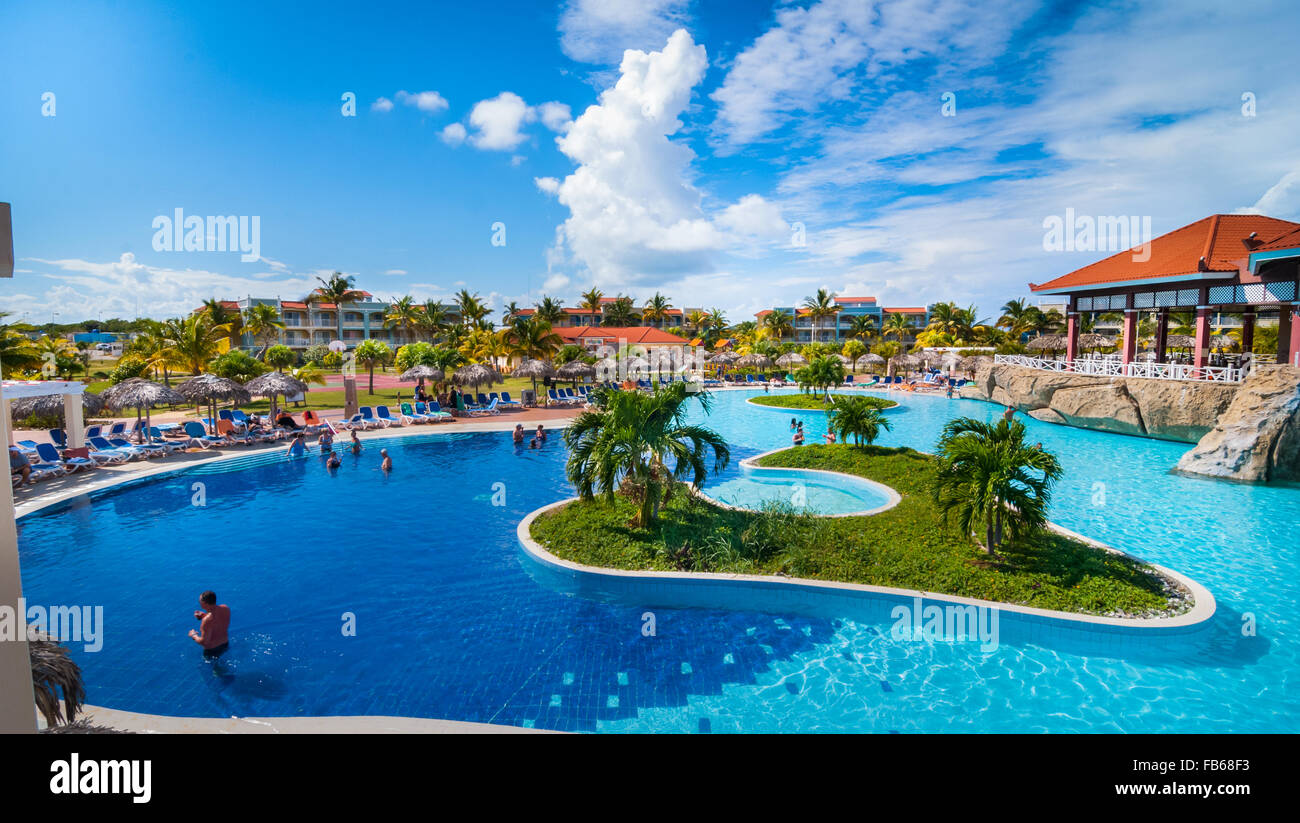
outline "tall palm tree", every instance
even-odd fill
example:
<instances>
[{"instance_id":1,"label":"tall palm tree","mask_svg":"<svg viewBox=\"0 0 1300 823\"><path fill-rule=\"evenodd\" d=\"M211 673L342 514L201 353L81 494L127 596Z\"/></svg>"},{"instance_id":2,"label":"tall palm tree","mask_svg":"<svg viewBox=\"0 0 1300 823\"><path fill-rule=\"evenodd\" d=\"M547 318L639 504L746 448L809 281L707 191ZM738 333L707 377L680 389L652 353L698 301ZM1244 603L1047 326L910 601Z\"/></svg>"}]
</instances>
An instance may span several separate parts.
<instances>
[{"instance_id":1,"label":"tall palm tree","mask_svg":"<svg viewBox=\"0 0 1300 823\"><path fill-rule=\"evenodd\" d=\"M661 325L669 316L668 312L672 307L670 300L657 291L653 296L647 300L641 314L643 322L654 325Z\"/></svg>"},{"instance_id":2,"label":"tall palm tree","mask_svg":"<svg viewBox=\"0 0 1300 823\"><path fill-rule=\"evenodd\" d=\"M489 311L478 294L469 292L468 289L461 289L453 299L458 309L463 326L470 327L476 325Z\"/></svg>"},{"instance_id":3,"label":"tall palm tree","mask_svg":"<svg viewBox=\"0 0 1300 823\"><path fill-rule=\"evenodd\" d=\"M560 323L567 315L561 303L553 298L545 295L542 300L535 305L534 317L544 321L554 326Z\"/></svg>"},{"instance_id":4,"label":"tall palm tree","mask_svg":"<svg viewBox=\"0 0 1300 823\"><path fill-rule=\"evenodd\" d=\"M446 332L449 326L447 313L440 301L430 299L425 302L421 308L418 330L435 342L441 339Z\"/></svg>"},{"instance_id":5,"label":"tall palm tree","mask_svg":"<svg viewBox=\"0 0 1300 823\"><path fill-rule=\"evenodd\" d=\"M620 294L612 303L606 304L604 314L600 325L612 327L623 327L636 325L640 321L641 317L637 312L631 298Z\"/></svg>"},{"instance_id":6,"label":"tall palm tree","mask_svg":"<svg viewBox=\"0 0 1300 823\"><path fill-rule=\"evenodd\" d=\"M517 317L508 329L504 330L504 338L512 353L524 359L551 359L564 344L563 338L554 332L550 323L535 315Z\"/></svg>"},{"instance_id":7,"label":"tall palm tree","mask_svg":"<svg viewBox=\"0 0 1300 823\"><path fill-rule=\"evenodd\" d=\"M206 312L213 327L222 331L228 338L227 348L237 347L243 331L243 317L237 309L233 310L225 306L221 301L214 297L206 299L202 310Z\"/></svg>"},{"instance_id":8,"label":"tall palm tree","mask_svg":"<svg viewBox=\"0 0 1300 823\"><path fill-rule=\"evenodd\" d=\"M772 338L779 340L793 336L794 331L793 318L790 313L780 309L776 309L765 315L762 320L762 324Z\"/></svg>"},{"instance_id":9,"label":"tall palm tree","mask_svg":"<svg viewBox=\"0 0 1300 823\"><path fill-rule=\"evenodd\" d=\"M835 316L840 310L840 306L835 303L836 295L826 289L822 288L817 290L816 294L805 298L803 307L813 320L812 338L815 343L818 339L819 324L822 319Z\"/></svg>"},{"instance_id":10,"label":"tall palm tree","mask_svg":"<svg viewBox=\"0 0 1300 823\"><path fill-rule=\"evenodd\" d=\"M508 325L513 317L521 310L521 308L516 301L510 301L504 308L502 314L501 325Z\"/></svg>"},{"instance_id":11,"label":"tall palm tree","mask_svg":"<svg viewBox=\"0 0 1300 823\"><path fill-rule=\"evenodd\" d=\"M322 284L308 296L305 302L330 303L335 305L337 339L343 340L342 321L344 310L347 304L359 302L365 299L365 293L354 288L355 277L344 275L336 270L328 279L319 277L315 278Z\"/></svg>"},{"instance_id":12,"label":"tall palm tree","mask_svg":"<svg viewBox=\"0 0 1300 823\"><path fill-rule=\"evenodd\" d=\"M281 318L279 310L274 305L266 303L257 303L249 306L244 312L243 324L245 329L262 346L256 358L264 359L268 348L279 338L279 333L287 327Z\"/></svg>"},{"instance_id":13,"label":"tall palm tree","mask_svg":"<svg viewBox=\"0 0 1300 823\"><path fill-rule=\"evenodd\" d=\"M1031 306L1025 300L1013 299L1004 304L1001 309L1002 313L996 321L996 325L1004 329L1011 335L1018 338L1034 329L1037 319L1041 312L1037 307Z\"/></svg>"},{"instance_id":14,"label":"tall palm tree","mask_svg":"<svg viewBox=\"0 0 1300 823\"><path fill-rule=\"evenodd\" d=\"M369 379L368 393L374 395L374 371L376 367L384 365L392 355L390 348L382 341L371 339L361 340L355 348L353 353L356 362L366 367L368 371Z\"/></svg>"},{"instance_id":15,"label":"tall palm tree","mask_svg":"<svg viewBox=\"0 0 1300 823\"><path fill-rule=\"evenodd\" d=\"M402 297L392 300L383 317L383 325L413 340L424 319L424 309L416 303L413 297L407 295Z\"/></svg>"},{"instance_id":16,"label":"tall palm tree","mask_svg":"<svg viewBox=\"0 0 1300 823\"><path fill-rule=\"evenodd\" d=\"M678 484L689 477L692 486L699 490L708 476L710 452L714 474L725 469L731 457L723 436L708 428L687 423L685 403L689 396L685 383L676 382L652 392L611 392L603 409L586 411L572 422L563 435L570 451L565 473L583 500L592 500L598 493L611 502L621 485L632 493L639 505L634 525L649 528L657 522L660 506L670 499ZM706 410L709 406L709 395L697 394Z\"/></svg>"},{"instance_id":17,"label":"tall palm tree","mask_svg":"<svg viewBox=\"0 0 1300 823\"><path fill-rule=\"evenodd\" d=\"M911 335L914 329L906 315L899 313L892 313L886 320L882 330L882 337L894 336L900 343L907 337Z\"/></svg>"},{"instance_id":18,"label":"tall palm tree","mask_svg":"<svg viewBox=\"0 0 1300 823\"><path fill-rule=\"evenodd\" d=\"M859 340L864 342L875 336L876 332L876 322L874 318L868 315L857 315L850 318L850 325L848 335L851 339Z\"/></svg>"},{"instance_id":19,"label":"tall palm tree","mask_svg":"<svg viewBox=\"0 0 1300 823\"><path fill-rule=\"evenodd\" d=\"M869 446L876 440L882 430L887 431L892 428L889 420L869 398L860 396L852 397L836 396L828 425L842 443L846 443L851 435L856 447L864 443Z\"/></svg>"},{"instance_id":20,"label":"tall palm tree","mask_svg":"<svg viewBox=\"0 0 1300 823\"><path fill-rule=\"evenodd\" d=\"M685 319L686 326L693 334L698 336L709 327L710 319L708 314L700 310L696 309L691 311Z\"/></svg>"},{"instance_id":21,"label":"tall palm tree","mask_svg":"<svg viewBox=\"0 0 1300 823\"><path fill-rule=\"evenodd\" d=\"M1008 533L1013 540L1027 536L1045 525L1053 486L1062 474L1061 466L1052 454L1025 442L1026 427L1020 422L1001 419L995 424L968 418L957 418L946 423L938 445L939 464L932 486L932 495L945 524L954 521L962 534L969 538L978 526L983 528L985 550L992 555L1002 543Z\"/></svg>"},{"instance_id":22,"label":"tall palm tree","mask_svg":"<svg viewBox=\"0 0 1300 823\"><path fill-rule=\"evenodd\" d=\"M595 313L594 323L599 324L601 317L603 292L597 288L593 286L589 291L581 294L581 299L579 303L579 308Z\"/></svg>"},{"instance_id":23,"label":"tall palm tree","mask_svg":"<svg viewBox=\"0 0 1300 823\"><path fill-rule=\"evenodd\" d=\"M164 356L170 364L188 370L189 374L199 375L209 361L226 350L227 335L221 328L212 324L205 313L197 313L181 319L172 319L164 322L163 333L167 341Z\"/></svg>"},{"instance_id":24,"label":"tall palm tree","mask_svg":"<svg viewBox=\"0 0 1300 823\"><path fill-rule=\"evenodd\" d=\"M0 367L5 377L14 377L21 373L38 369L42 362L40 354L27 336L10 328L4 328L0 333Z\"/></svg>"}]
</instances>

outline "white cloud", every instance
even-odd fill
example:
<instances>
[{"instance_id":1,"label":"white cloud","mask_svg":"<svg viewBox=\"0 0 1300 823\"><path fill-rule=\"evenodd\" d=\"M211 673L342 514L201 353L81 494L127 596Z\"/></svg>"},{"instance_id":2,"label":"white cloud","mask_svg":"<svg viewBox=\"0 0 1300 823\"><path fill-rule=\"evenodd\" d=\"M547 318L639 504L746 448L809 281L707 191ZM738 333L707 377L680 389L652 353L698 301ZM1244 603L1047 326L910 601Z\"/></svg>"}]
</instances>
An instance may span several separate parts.
<instances>
[{"instance_id":1,"label":"white cloud","mask_svg":"<svg viewBox=\"0 0 1300 823\"><path fill-rule=\"evenodd\" d=\"M402 276L408 274L407 270L397 269L389 269L384 272L385 275L394 276Z\"/></svg>"},{"instance_id":2,"label":"white cloud","mask_svg":"<svg viewBox=\"0 0 1300 823\"><path fill-rule=\"evenodd\" d=\"M1300 220L1300 171L1289 171L1275 184L1268 189L1253 206L1236 209L1236 213L1246 213L1261 214L1294 221Z\"/></svg>"},{"instance_id":3,"label":"white cloud","mask_svg":"<svg viewBox=\"0 0 1300 823\"><path fill-rule=\"evenodd\" d=\"M471 144L480 149L508 151L514 149L528 138L520 129L536 119L536 113L519 95L506 91L496 97L477 102L471 111L468 121L475 132L470 138Z\"/></svg>"},{"instance_id":4,"label":"white cloud","mask_svg":"<svg viewBox=\"0 0 1300 823\"><path fill-rule=\"evenodd\" d=\"M554 195L558 193L560 182L557 178L551 177L542 177L538 178L534 178L534 182L538 189L546 193Z\"/></svg>"},{"instance_id":5,"label":"white cloud","mask_svg":"<svg viewBox=\"0 0 1300 823\"><path fill-rule=\"evenodd\" d=\"M542 104L536 108L542 122L549 130L561 133L568 130L572 123L571 108L566 104L552 101Z\"/></svg>"},{"instance_id":6,"label":"white cloud","mask_svg":"<svg viewBox=\"0 0 1300 823\"><path fill-rule=\"evenodd\" d=\"M572 280L566 275L562 273L551 274L544 282L543 287L545 291L559 291L568 287Z\"/></svg>"},{"instance_id":7,"label":"white cloud","mask_svg":"<svg viewBox=\"0 0 1300 823\"><path fill-rule=\"evenodd\" d=\"M453 146L457 146L464 142L467 135L467 131L463 125L459 123L451 123L441 130L440 136L444 143Z\"/></svg>"},{"instance_id":8,"label":"white cloud","mask_svg":"<svg viewBox=\"0 0 1300 823\"><path fill-rule=\"evenodd\" d=\"M374 111L384 113L392 111L394 104L392 100L381 96L372 103L371 110Z\"/></svg>"},{"instance_id":9,"label":"white cloud","mask_svg":"<svg viewBox=\"0 0 1300 823\"><path fill-rule=\"evenodd\" d=\"M724 229L746 238L774 240L789 235L790 227L783 218L779 206L756 194L749 194L733 205L726 207L716 219L715 223Z\"/></svg>"},{"instance_id":10,"label":"white cloud","mask_svg":"<svg viewBox=\"0 0 1300 823\"><path fill-rule=\"evenodd\" d=\"M625 49L647 50L664 42L672 31L686 23L688 0L568 0L557 26L561 34L561 48L568 57L579 62L609 64L619 64Z\"/></svg>"},{"instance_id":11,"label":"white cloud","mask_svg":"<svg viewBox=\"0 0 1300 823\"><path fill-rule=\"evenodd\" d=\"M412 106L426 113L437 113L448 108L448 101L437 92L431 90L412 93L403 90L396 93L396 100L408 106Z\"/></svg>"}]
</instances>

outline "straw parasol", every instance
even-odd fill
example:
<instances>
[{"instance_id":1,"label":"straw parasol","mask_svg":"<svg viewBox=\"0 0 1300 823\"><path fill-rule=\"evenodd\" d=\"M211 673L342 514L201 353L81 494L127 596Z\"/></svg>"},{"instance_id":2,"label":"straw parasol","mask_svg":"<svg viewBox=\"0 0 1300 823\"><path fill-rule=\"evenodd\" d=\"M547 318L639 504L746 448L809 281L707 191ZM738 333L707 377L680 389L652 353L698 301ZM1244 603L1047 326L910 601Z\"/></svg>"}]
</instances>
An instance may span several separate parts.
<instances>
[{"instance_id":1,"label":"straw parasol","mask_svg":"<svg viewBox=\"0 0 1300 823\"><path fill-rule=\"evenodd\" d=\"M1215 348L1224 349L1231 348L1237 345L1237 341L1228 335L1219 334L1211 335L1209 344L1211 348Z\"/></svg>"},{"instance_id":2,"label":"straw parasol","mask_svg":"<svg viewBox=\"0 0 1300 823\"><path fill-rule=\"evenodd\" d=\"M1194 348L1196 345L1195 337L1189 335L1171 334L1166 338L1166 346L1169 348Z\"/></svg>"},{"instance_id":3,"label":"straw parasol","mask_svg":"<svg viewBox=\"0 0 1300 823\"><path fill-rule=\"evenodd\" d=\"M1027 348L1033 350L1044 350L1057 351L1067 349L1067 342L1065 337L1061 335L1042 335L1031 340L1026 344Z\"/></svg>"},{"instance_id":4,"label":"straw parasol","mask_svg":"<svg viewBox=\"0 0 1300 823\"><path fill-rule=\"evenodd\" d=\"M924 361L918 354L904 353L893 357L888 361L893 367L908 370L920 367Z\"/></svg>"},{"instance_id":5,"label":"straw parasol","mask_svg":"<svg viewBox=\"0 0 1300 823\"><path fill-rule=\"evenodd\" d=\"M881 355L873 353L868 353L858 358L856 362L856 368L861 369L865 369L874 366L880 366L885 364L885 359Z\"/></svg>"},{"instance_id":6,"label":"straw parasol","mask_svg":"<svg viewBox=\"0 0 1300 823\"><path fill-rule=\"evenodd\" d=\"M583 362L579 360L573 360L561 366L556 372L559 377L576 381L580 379L592 378L596 375L596 370L594 366Z\"/></svg>"},{"instance_id":7,"label":"straw parasol","mask_svg":"<svg viewBox=\"0 0 1300 823\"><path fill-rule=\"evenodd\" d=\"M1079 345L1084 348L1088 348L1092 349L1099 348L1108 347L1116 345L1115 339L1096 333L1083 334L1079 338Z\"/></svg>"},{"instance_id":8,"label":"straw parasol","mask_svg":"<svg viewBox=\"0 0 1300 823\"><path fill-rule=\"evenodd\" d=\"M798 353L792 352L779 356L775 361L777 365L785 368L789 368L793 366L801 366L807 364L807 359Z\"/></svg>"},{"instance_id":9,"label":"straw parasol","mask_svg":"<svg viewBox=\"0 0 1300 823\"><path fill-rule=\"evenodd\" d=\"M259 376L245 383L243 387L251 395L268 397L270 401L270 411L272 423L274 422L276 408L275 399L277 395L298 394L307 390L307 385L285 373L277 371L272 371Z\"/></svg>"},{"instance_id":10,"label":"straw parasol","mask_svg":"<svg viewBox=\"0 0 1300 823\"><path fill-rule=\"evenodd\" d=\"M526 361L512 373L512 377L526 377L532 379L533 391L535 396L537 388L537 380L554 377L556 373L555 369L546 360L534 359Z\"/></svg>"},{"instance_id":11,"label":"straw parasol","mask_svg":"<svg viewBox=\"0 0 1300 823\"><path fill-rule=\"evenodd\" d=\"M733 365L738 368L747 368L764 369L769 368L773 365L773 361L765 355L751 353L738 358L734 361Z\"/></svg>"},{"instance_id":12,"label":"straw parasol","mask_svg":"<svg viewBox=\"0 0 1300 823\"><path fill-rule=\"evenodd\" d=\"M847 366L851 366L854 362L852 358L840 353L835 353L830 356L839 360L843 365Z\"/></svg>"},{"instance_id":13,"label":"straw parasol","mask_svg":"<svg viewBox=\"0 0 1300 823\"><path fill-rule=\"evenodd\" d=\"M733 352L722 352L707 358L705 362L711 365L727 365L733 362L741 356Z\"/></svg>"},{"instance_id":14,"label":"straw parasol","mask_svg":"<svg viewBox=\"0 0 1300 823\"><path fill-rule=\"evenodd\" d=\"M476 363L459 368L453 375L453 382L458 386L469 386L476 388L481 385L491 385L498 382L503 382L504 378L494 369L484 364ZM519 374L520 370L516 370L515 374Z\"/></svg>"},{"instance_id":15,"label":"straw parasol","mask_svg":"<svg viewBox=\"0 0 1300 823\"><path fill-rule=\"evenodd\" d=\"M992 357L985 355L975 355L961 358L958 368L967 372L974 372L982 365L993 362Z\"/></svg>"},{"instance_id":16,"label":"straw parasol","mask_svg":"<svg viewBox=\"0 0 1300 823\"><path fill-rule=\"evenodd\" d=\"M43 395L45 396L16 398L11 403L11 419L14 423L32 416L45 417L56 417L63 421L64 407L63 395ZM84 391L81 395L83 411L87 416L97 414L103 405L100 395Z\"/></svg>"},{"instance_id":17,"label":"straw parasol","mask_svg":"<svg viewBox=\"0 0 1300 823\"><path fill-rule=\"evenodd\" d=\"M210 408L211 432L215 434L216 417L215 406L218 401L232 401L238 403L248 402L251 398L249 392L236 381L211 374L201 374L178 385L176 391L195 405L206 404Z\"/></svg>"},{"instance_id":18,"label":"straw parasol","mask_svg":"<svg viewBox=\"0 0 1300 823\"><path fill-rule=\"evenodd\" d=\"M440 383L445 381L445 374L440 370L431 366L421 364L417 364L399 375L399 380L403 382L408 382L414 380L418 381L417 389L422 387L426 379L434 383Z\"/></svg>"},{"instance_id":19,"label":"straw parasol","mask_svg":"<svg viewBox=\"0 0 1300 823\"><path fill-rule=\"evenodd\" d=\"M186 398L176 390L161 384L139 378L131 378L108 388L101 393L100 397L104 408L115 411L127 408L136 408L138 421L142 409L144 413L146 427L151 425L150 411L153 406L160 404L176 405L186 402ZM143 441L143 431L139 437Z\"/></svg>"}]
</instances>

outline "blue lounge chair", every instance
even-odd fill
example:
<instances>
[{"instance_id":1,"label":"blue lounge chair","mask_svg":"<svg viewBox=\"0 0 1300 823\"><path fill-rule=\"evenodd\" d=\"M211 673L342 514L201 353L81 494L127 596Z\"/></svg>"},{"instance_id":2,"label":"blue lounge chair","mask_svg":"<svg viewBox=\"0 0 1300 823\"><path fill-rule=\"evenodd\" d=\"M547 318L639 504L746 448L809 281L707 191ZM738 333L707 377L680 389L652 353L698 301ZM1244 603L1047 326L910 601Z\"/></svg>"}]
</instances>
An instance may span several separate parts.
<instances>
[{"instance_id":1,"label":"blue lounge chair","mask_svg":"<svg viewBox=\"0 0 1300 823\"><path fill-rule=\"evenodd\" d=\"M80 457L62 458L56 448L51 443L37 443L36 452L42 463L61 467L64 473L68 473L95 468L97 464L94 459Z\"/></svg>"},{"instance_id":2,"label":"blue lounge chair","mask_svg":"<svg viewBox=\"0 0 1300 823\"><path fill-rule=\"evenodd\" d=\"M137 444L133 444L123 438L109 438L110 445L125 451L130 450L134 450L144 457L164 456L167 453L165 449L148 443Z\"/></svg>"},{"instance_id":3,"label":"blue lounge chair","mask_svg":"<svg viewBox=\"0 0 1300 823\"><path fill-rule=\"evenodd\" d=\"M196 445L204 449L225 444L227 441L218 438L210 437L202 424L194 421L186 421L184 425L185 434L190 437L190 444Z\"/></svg>"},{"instance_id":4,"label":"blue lounge chair","mask_svg":"<svg viewBox=\"0 0 1300 823\"><path fill-rule=\"evenodd\" d=\"M157 446L161 446L169 452L178 451L184 451L185 445L175 440L166 440L159 429L156 427L149 427L148 443Z\"/></svg>"},{"instance_id":5,"label":"blue lounge chair","mask_svg":"<svg viewBox=\"0 0 1300 823\"><path fill-rule=\"evenodd\" d=\"M372 408L367 406L358 409L364 423L367 428L376 428L391 426L391 421L382 421L376 417Z\"/></svg>"},{"instance_id":6,"label":"blue lounge chair","mask_svg":"<svg viewBox=\"0 0 1300 823\"><path fill-rule=\"evenodd\" d=\"M59 448L67 448L67 440L65 432L61 429L54 429L48 430L48 434L52 442Z\"/></svg>"},{"instance_id":7,"label":"blue lounge chair","mask_svg":"<svg viewBox=\"0 0 1300 823\"><path fill-rule=\"evenodd\" d=\"M454 418L452 414L442 410L440 404L436 401L432 401L428 403L427 411L424 411L422 403L417 403L417 411L423 411L430 417L433 422L454 422Z\"/></svg>"},{"instance_id":8,"label":"blue lounge chair","mask_svg":"<svg viewBox=\"0 0 1300 823\"><path fill-rule=\"evenodd\" d=\"M395 425L400 426L406 424L402 418L391 415L390 411L386 405L379 405L376 409L376 419L386 426L390 426Z\"/></svg>"},{"instance_id":9,"label":"blue lounge chair","mask_svg":"<svg viewBox=\"0 0 1300 823\"><path fill-rule=\"evenodd\" d=\"M500 412L498 408L499 400L493 399L486 405L471 412L471 415L475 416L490 415L499 415Z\"/></svg>"},{"instance_id":10,"label":"blue lounge chair","mask_svg":"<svg viewBox=\"0 0 1300 823\"><path fill-rule=\"evenodd\" d=\"M400 412L403 418L417 424L423 424L431 421L428 415L415 410L410 403L404 402L400 404Z\"/></svg>"},{"instance_id":11,"label":"blue lounge chair","mask_svg":"<svg viewBox=\"0 0 1300 823\"><path fill-rule=\"evenodd\" d=\"M101 437L95 436L87 439L90 457L100 464L120 464L129 461L139 453L129 452L116 448Z\"/></svg>"},{"instance_id":12,"label":"blue lounge chair","mask_svg":"<svg viewBox=\"0 0 1300 823\"><path fill-rule=\"evenodd\" d=\"M29 459L34 456L38 456L38 445L36 441L28 440L20 440L15 444Z\"/></svg>"}]
</instances>

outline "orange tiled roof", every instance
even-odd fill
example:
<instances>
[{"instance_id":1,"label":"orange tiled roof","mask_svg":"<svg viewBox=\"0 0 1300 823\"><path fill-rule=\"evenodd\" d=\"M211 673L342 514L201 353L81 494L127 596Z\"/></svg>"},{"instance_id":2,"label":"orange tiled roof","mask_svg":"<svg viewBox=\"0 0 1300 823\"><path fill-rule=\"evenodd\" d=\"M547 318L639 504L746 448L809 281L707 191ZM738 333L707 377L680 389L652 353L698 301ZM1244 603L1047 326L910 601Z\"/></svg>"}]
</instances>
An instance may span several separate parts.
<instances>
[{"instance_id":1,"label":"orange tiled roof","mask_svg":"<svg viewBox=\"0 0 1300 823\"><path fill-rule=\"evenodd\" d=\"M281 301L281 308L299 310L306 310L307 306L306 302L292 301Z\"/></svg>"},{"instance_id":2,"label":"orange tiled roof","mask_svg":"<svg viewBox=\"0 0 1300 823\"><path fill-rule=\"evenodd\" d=\"M881 309L883 313L925 314L927 311L926 307L886 307Z\"/></svg>"},{"instance_id":3,"label":"orange tiled roof","mask_svg":"<svg viewBox=\"0 0 1300 823\"><path fill-rule=\"evenodd\" d=\"M668 344L681 345L687 343L684 338L652 327L609 327L584 326L580 327L563 327L553 330L563 338L573 340L595 338L603 338L623 340L630 344Z\"/></svg>"},{"instance_id":4,"label":"orange tiled roof","mask_svg":"<svg viewBox=\"0 0 1300 823\"><path fill-rule=\"evenodd\" d=\"M1251 250L1252 252L1280 250L1300 247L1300 226L1262 243Z\"/></svg>"},{"instance_id":5,"label":"orange tiled roof","mask_svg":"<svg viewBox=\"0 0 1300 823\"><path fill-rule=\"evenodd\" d=\"M1149 259L1135 262L1132 250L1126 250L1042 284L1029 284L1032 291L1042 291L1125 283L1135 281L1198 274L1202 272L1231 272L1239 270L1239 263L1247 257L1250 251L1243 241L1253 232L1261 236L1274 237L1300 228L1300 224L1261 215L1236 215L1221 214L1210 216L1155 238L1151 241Z\"/></svg>"}]
</instances>

